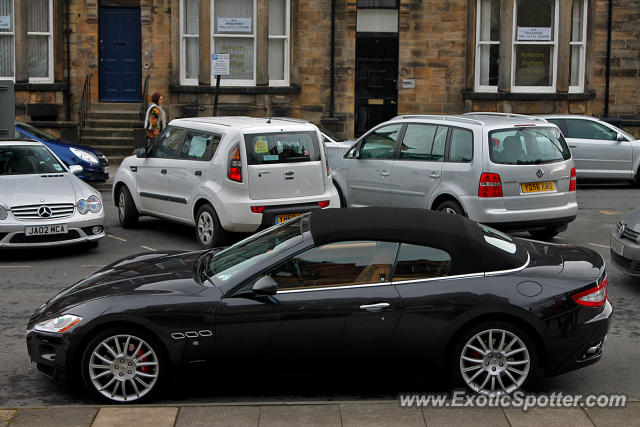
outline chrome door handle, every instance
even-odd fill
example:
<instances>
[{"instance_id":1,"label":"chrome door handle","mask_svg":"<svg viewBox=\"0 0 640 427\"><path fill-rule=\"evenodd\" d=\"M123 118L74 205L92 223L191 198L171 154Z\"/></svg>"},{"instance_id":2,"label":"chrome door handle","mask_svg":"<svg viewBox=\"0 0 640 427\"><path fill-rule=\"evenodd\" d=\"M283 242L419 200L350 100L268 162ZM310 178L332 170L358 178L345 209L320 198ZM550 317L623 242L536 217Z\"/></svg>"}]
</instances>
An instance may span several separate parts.
<instances>
[{"instance_id":1,"label":"chrome door handle","mask_svg":"<svg viewBox=\"0 0 640 427\"><path fill-rule=\"evenodd\" d=\"M386 177L390 175L390 173L386 171L382 171L381 173L380 171L380 175L384 177Z\"/></svg>"},{"instance_id":2,"label":"chrome door handle","mask_svg":"<svg viewBox=\"0 0 640 427\"><path fill-rule=\"evenodd\" d=\"M430 172L432 173L428 176L431 178L435 179L440 178L440 174L439 174L435 172Z\"/></svg>"},{"instance_id":3,"label":"chrome door handle","mask_svg":"<svg viewBox=\"0 0 640 427\"><path fill-rule=\"evenodd\" d=\"M388 303L375 303L377 304L362 305L361 304L360 309L365 310L371 312L377 312L389 307L391 305Z\"/></svg>"}]
</instances>

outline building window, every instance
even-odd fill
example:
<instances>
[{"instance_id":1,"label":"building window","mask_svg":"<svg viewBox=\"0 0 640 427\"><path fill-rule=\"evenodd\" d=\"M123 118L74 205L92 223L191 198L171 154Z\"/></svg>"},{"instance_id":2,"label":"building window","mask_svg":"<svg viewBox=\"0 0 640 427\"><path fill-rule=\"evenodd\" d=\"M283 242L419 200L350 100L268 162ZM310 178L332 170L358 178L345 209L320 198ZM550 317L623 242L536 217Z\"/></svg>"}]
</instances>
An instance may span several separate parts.
<instances>
[{"instance_id":1,"label":"building window","mask_svg":"<svg viewBox=\"0 0 640 427\"><path fill-rule=\"evenodd\" d=\"M569 92L584 92L585 63L586 41L586 22L587 0L573 0L572 5L571 49L570 64L570 83Z\"/></svg>"},{"instance_id":2,"label":"building window","mask_svg":"<svg viewBox=\"0 0 640 427\"><path fill-rule=\"evenodd\" d=\"M557 0L516 0L514 7L512 82L512 92L555 92L556 84L557 29L558 9Z\"/></svg>"},{"instance_id":3,"label":"building window","mask_svg":"<svg viewBox=\"0 0 640 427\"><path fill-rule=\"evenodd\" d=\"M28 0L27 9L27 34L28 56L28 73L30 82L49 83L53 83L53 39L52 35L53 21L53 0Z\"/></svg>"},{"instance_id":4,"label":"building window","mask_svg":"<svg viewBox=\"0 0 640 427\"><path fill-rule=\"evenodd\" d=\"M500 33L500 0L478 0L477 4L476 45L476 90L480 92L496 92L498 84Z\"/></svg>"},{"instance_id":5,"label":"building window","mask_svg":"<svg viewBox=\"0 0 640 427\"><path fill-rule=\"evenodd\" d=\"M13 0L0 0L0 77L13 79L15 74L14 47L14 25Z\"/></svg>"},{"instance_id":6,"label":"building window","mask_svg":"<svg viewBox=\"0 0 640 427\"><path fill-rule=\"evenodd\" d=\"M269 0L269 50L268 54L269 60L268 68L269 82L270 85L289 85L289 38L290 0Z\"/></svg>"},{"instance_id":7,"label":"building window","mask_svg":"<svg viewBox=\"0 0 640 427\"><path fill-rule=\"evenodd\" d=\"M199 0L181 0L180 5L181 11L180 30L181 44L180 67L181 85L198 85L199 63Z\"/></svg>"}]
</instances>

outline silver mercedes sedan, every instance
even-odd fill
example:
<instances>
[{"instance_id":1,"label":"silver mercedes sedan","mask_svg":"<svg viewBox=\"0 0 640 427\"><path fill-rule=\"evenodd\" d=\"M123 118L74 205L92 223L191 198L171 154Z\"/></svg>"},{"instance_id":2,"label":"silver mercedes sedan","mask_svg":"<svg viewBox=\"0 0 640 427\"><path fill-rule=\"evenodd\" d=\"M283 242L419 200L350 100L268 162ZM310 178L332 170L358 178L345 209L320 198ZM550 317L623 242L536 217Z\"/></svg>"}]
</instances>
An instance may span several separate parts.
<instances>
[{"instance_id":1,"label":"silver mercedes sedan","mask_svg":"<svg viewBox=\"0 0 640 427\"><path fill-rule=\"evenodd\" d=\"M67 168L61 160L42 143L33 141L0 141L0 248L41 247L85 243L96 246L99 240L105 236L104 222L105 218L102 200L98 191L73 175L82 171L82 167L76 165Z\"/></svg>"}]
</instances>

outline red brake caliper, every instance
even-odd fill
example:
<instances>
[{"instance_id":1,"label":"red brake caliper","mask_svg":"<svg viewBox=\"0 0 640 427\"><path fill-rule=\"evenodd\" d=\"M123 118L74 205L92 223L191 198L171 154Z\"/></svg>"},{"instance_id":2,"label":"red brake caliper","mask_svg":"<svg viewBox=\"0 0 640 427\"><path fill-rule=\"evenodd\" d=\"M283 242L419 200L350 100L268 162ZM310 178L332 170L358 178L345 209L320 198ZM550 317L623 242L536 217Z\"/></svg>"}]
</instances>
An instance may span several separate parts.
<instances>
[{"instance_id":1,"label":"red brake caliper","mask_svg":"<svg viewBox=\"0 0 640 427\"><path fill-rule=\"evenodd\" d=\"M140 371L144 373L148 373L150 368L148 367L150 366L146 365L140 368ZM136 359L144 354L141 349L136 355ZM140 362L144 362L148 360L148 357L146 357L142 359L141 358Z\"/></svg>"}]
</instances>

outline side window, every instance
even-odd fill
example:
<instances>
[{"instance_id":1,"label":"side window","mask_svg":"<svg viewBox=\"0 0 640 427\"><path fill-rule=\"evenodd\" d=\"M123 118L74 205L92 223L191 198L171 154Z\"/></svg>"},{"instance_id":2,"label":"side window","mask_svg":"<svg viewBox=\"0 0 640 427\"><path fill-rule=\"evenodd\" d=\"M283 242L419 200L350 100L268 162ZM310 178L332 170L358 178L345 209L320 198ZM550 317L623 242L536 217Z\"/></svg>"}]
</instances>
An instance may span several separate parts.
<instances>
[{"instance_id":1,"label":"side window","mask_svg":"<svg viewBox=\"0 0 640 427\"><path fill-rule=\"evenodd\" d=\"M178 149L185 133L185 130L169 127L162 135L157 138L150 151L148 157L164 158L176 158L178 154Z\"/></svg>"},{"instance_id":2,"label":"side window","mask_svg":"<svg viewBox=\"0 0 640 427\"><path fill-rule=\"evenodd\" d=\"M446 126L439 126L436 133L434 140L431 156L431 160L440 160L440 161L444 159L446 144L447 135L449 128Z\"/></svg>"},{"instance_id":3,"label":"side window","mask_svg":"<svg viewBox=\"0 0 640 427\"><path fill-rule=\"evenodd\" d=\"M451 265L451 258L449 254L442 250L425 246L422 246L402 243L400 246L396 268L394 274L394 282L408 280L416 280L446 276L450 269Z\"/></svg>"},{"instance_id":4,"label":"side window","mask_svg":"<svg viewBox=\"0 0 640 427\"><path fill-rule=\"evenodd\" d=\"M269 272L272 278L277 282L279 290L289 290L322 287L347 286L351 285L386 282L390 280L391 271L398 245L397 243L366 241L351 241L331 243L317 247L300 254L281 264Z\"/></svg>"},{"instance_id":5,"label":"side window","mask_svg":"<svg viewBox=\"0 0 640 427\"><path fill-rule=\"evenodd\" d=\"M567 137L574 138L589 139L612 140L616 140L617 136L617 132L599 123L589 120L571 119L567 119Z\"/></svg>"},{"instance_id":6,"label":"side window","mask_svg":"<svg viewBox=\"0 0 640 427\"><path fill-rule=\"evenodd\" d=\"M473 137L472 132L464 129L453 128L450 142L449 161L452 162L470 162L473 157Z\"/></svg>"},{"instance_id":7,"label":"side window","mask_svg":"<svg viewBox=\"0 0 640 427\"><path fill-rule=\"evenodd\" d=\"M221 138L220 136L204 132L188 131L181 149L180 158L183 159L200 160L207 161L211 159L217 148Z\"/></svg>"},{"instance_id":8,"label":"side window","mask_svg":"<svg viewBox=\"0 0 640 427\"><path fill-rule=\"evenodd\" d=\"M405 160L432 160L431 155L432 147L437 128L437 126L433 125L409 124L405 131L400 149L400 159Z\"/></svg>"},{"instance_id":9,"label":"side window","mask_svg":"<svg viewBox=\"0 0 640 427\"><path fill-rule=\"evenodd\" d=\"M393 155L394 147L399 135L402 125L391 125L379 128L366 136L361 146L360 153L360 158L367 159L393 159Z\"/></svg>"}]
</instances>

